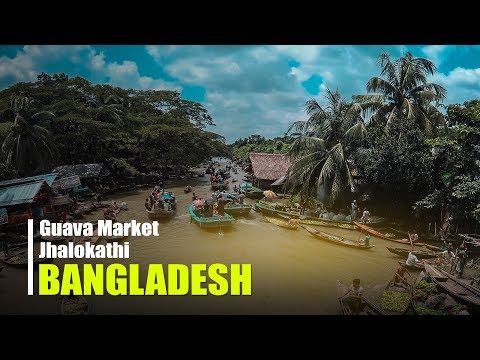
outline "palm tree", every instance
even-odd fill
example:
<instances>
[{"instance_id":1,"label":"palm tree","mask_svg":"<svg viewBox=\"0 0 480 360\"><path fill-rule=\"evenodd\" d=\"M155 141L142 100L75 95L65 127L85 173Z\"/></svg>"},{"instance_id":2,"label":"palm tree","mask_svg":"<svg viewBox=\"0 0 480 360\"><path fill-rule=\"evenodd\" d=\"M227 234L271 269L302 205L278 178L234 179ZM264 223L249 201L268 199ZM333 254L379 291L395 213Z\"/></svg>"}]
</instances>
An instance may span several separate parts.
<instances>
[{"instance_id":1,"label":"palm tree","mask_svg":"<svg viewBox=\"0 0 480 360\"><path fill-rule=\"evenodd\" d=\"M26 105L29 101L25 100L19 108L16 104L13 108L17 114L11 131L5 139L2 145L2 151L7 164L14 166L19 176L28 176L40 172L47 171L53 160L54 145L52 137L48 130L34 123L53 117L53 113L46 111L38 112L31 116L28 122L20 113L27 114Z\"/></svg>"},{"instance_id":2,"label":"palm tree","mask_svg":"<svg viewBox=\"0 0 480 360\"><path fill-rule=\"evenodd\" d=\"M375 94L359 95L353 96L356 106L362 108L370 108L375 110L372 121L386 123L387 128L393 122L402 119L415 120L423 131L429 134L444 120L443 115L437 110L438 102L445 98L447 90L438 84L427 82L427 76L436 73L436 66L429 60L422 58L415 58L409 51L403 56L392 62L389 54L383 52L379 57L378 62L381 68L381 75L370 79L367 84L367 91ZM437 107L431 104L436 101Z\"/></svg>"},{"instance_id":3,"label":"palm tree","mask_svg":"<svg viewBox=\"0 0 480 360\"><path fill-rule=\"evenodd\" d=\"M289 172L287 184L293 191L297 191L305 197L315 196L321 187L325 187L326 202L334 203L348 186L353 187L352 176L347 162L349 152L359 144L366 134L365 126L362 119L358 114L357 109L343 99L338 91L326 90L327 105L323 108L316 100L312 99L306 102L305 110L309 118L305 121L294 122L286 132L292 132L296 137L290 148L288 153L293 164Z\"/></svg>"}]
</instances>

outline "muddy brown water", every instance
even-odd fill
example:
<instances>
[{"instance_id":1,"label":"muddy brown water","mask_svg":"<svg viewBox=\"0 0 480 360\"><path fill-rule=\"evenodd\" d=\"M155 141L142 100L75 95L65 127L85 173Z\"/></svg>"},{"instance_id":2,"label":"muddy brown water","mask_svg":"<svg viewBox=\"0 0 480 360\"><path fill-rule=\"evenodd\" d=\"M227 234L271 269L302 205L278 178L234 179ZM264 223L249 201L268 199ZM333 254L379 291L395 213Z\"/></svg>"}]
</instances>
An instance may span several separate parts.
<instances>
[{"instance_id":1,"label":"muddy brown water","mask_svg":"<svg viewBox=\"0 0 480 360\"><path fill-rule=\"evenodd\" d=\"M252 211L248 218L239 218L231 230L205 230L190 221L188 210L192 194L183 193L184 186L190 183L196 193L204 197L210 196L211 192L207 177L192 180L166 181L166 188L175 192L178 202L178 210L175 218L160 223L160 237L130 237L130 259L81 260L77 263L140 263L140 273L145 274L150 263L180 263L189 265L193 263L252 263L252 296L246 296L132 296L89 296L88 301L94 314L339 314L339 307L336 292L336 279L349 284L353 278L360 278L365 296L378 302L387 283L392 278L400 259L385 248L397 244L372 236L370 242L376 246L370 250L358 250L340 246L317 239L302 229L294 231L281 228L264 220L262 214ZM6 266L0 274L0 314L58 314L58 296L27 296L27 271ZM144 201L151 188L109 196L105 201L127 201L129 210L121 213L118 220L124 222L134 219L140 222L149 222L144 207ZM323 227L324 231L355 239L359 239L359 231ZM73 260L55 259L54 263L60 266ZM100 211L87 216L88 221L99 217ZM241 184L243 174L233 174ZM39 283L35 279L35 294ZM255 201L246 199L252 206Z\"/></svg>"}]
</instances>

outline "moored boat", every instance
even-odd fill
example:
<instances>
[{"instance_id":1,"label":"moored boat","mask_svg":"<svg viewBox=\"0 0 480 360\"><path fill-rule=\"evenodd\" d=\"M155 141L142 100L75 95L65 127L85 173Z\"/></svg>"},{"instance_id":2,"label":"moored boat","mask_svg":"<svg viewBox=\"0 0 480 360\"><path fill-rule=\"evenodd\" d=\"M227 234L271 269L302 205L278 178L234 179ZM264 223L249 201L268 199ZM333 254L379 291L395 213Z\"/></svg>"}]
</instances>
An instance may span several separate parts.
<instances>
[{"instance_id":1,"label":"moored boat","mask_svg":"<svg viewBox=\"0 0 480 360\"><path fill-rule=\"evenodd\" d=\"M252 206L243 204L244 205L238 204L230 204L225 206L224 211L230 215L234 217L243 216L247 216L250 212L252 210Z\"/></svg>"},{"instance_id":2,"label":"moored boat","mask_svg":"<svg viewBox=\"0 0 480 360\"><path fill-rule=\"evenodd\" d=\"M387 247L387 250L397 255L407 258L410 251L414 255L419 259L426 259L435 258L438 256L434 253L420 250L414 250L402 248L395 248Z\"/></svg>"},{"instance_id":3,"label":"moored boat","mask_svg":"<svg viewBox=\"0 0 480 360\"><path fill-rule=\"evenodd\" d=\"M154 209L152 210L146 210L147 212L148 218L151 220L156 220L170 218L174 216L176 212L176 209L172 209L168 210L169 209Z\"/></svg>"},{"instance_id":4,"label":"moored boat","mask_svg":"<svg viewBox=\"0 0 480 360\"><path fill-rule=\"evenodd\" d=\"M14 267L23 268L28 268L28 254L27 250L23 250L17 253L1 258L0 260L7 265ZM39 258L37 254L34 254L33 261L34 266L38 266L38 264L45 263L50 263L54 260L51 258Z\"/></svg>"},{"instance_id":5,"label":"moored boat","mask_svg":"<svg viewBox=\"0 0 480 360\"><path fill-rule=\"evenodd\" d=\"M298 226L298 223L296 222L291 222L277 218L276 218L265 216L265 219L269 222L278 226L281 227L291 230L297 230Z\"/></svg>"},{"instance_id":6,"label":"moored boat","mask_svg":"<svg viewBox=\"0 0 480 360\"><path fill-rule=\"evenodd\" d=\"M459 279L445 271L437 268L429 264L425 264L426 271L430 277L436 284L438 289L448 294L459 303L466 305L471 312L480 313L480 289L474 287L464 280Z\"/></svg>"},{"instance_id":7,"label":"moored boat","mask_svg":"<svg viewBox=\"0 0 480 360\"><path fill-rule=\"evenodd\" d=\"M211 186L211 190L215 191L220 190L227 190L228 188L228 184L212 184Z\"/></svg>"},{"instance_id":8,"label":"moored boat","mask_svg":"<svg viewBox=\"0 0 480 360\"><path fill-rule=\"evenodd\" d=\"M412 305L412 290L410 284L406 287L400 286L396 284L391 280L387 285L385 289L382 294L381 307L384 312L388 315L405 315L410 312L414 312Z\"/></svg>"},{"instance_id":9,"label":"moored boat","mask_svg":"<svg viewBox=\"0 0 480 360\"><path fill-rule=\"evenodd\" d=\"M405 266L408 270L417 271L421 271L425 269L425 265L424 264L420 264L408 265L404 262L406 261L398 261L399 264Z\"/></svg>"},{"instance_id":10,"label":"moored boat","mask_svg":"<svg viewBox=\"0 0 480 360\"><path fill-rule=\"evenodd\" d=\"M300 224L310 225L314 226L333 227L342 228L347 229L356 230L359 228L353 223L349 223L339 222L327 220L321 220L313 218L307 217L301 217L297 219ZM288 216L280 214L279 216L284 219L289 220L296 217Z\"/></svg>"},{"instance_id":11,"label":"moored boat","mask_svg":"<svg viewBox=\"0 0 480 360\"><path fill-rule=\"evenodd\" d=\"M197 214L194 209L193 203L189 208L189 212L191 217L191 221L195 222L199 226L203 228L208 228L227 227L231 226L237 221L234 217L226 213L222 216L203 217Z\"/></svg>"},{"instance_id":12,"label":"moored boat","mask_svg":"<svg viewBox=\"0 0 480 360\"><path fill-rule=\"evenodd\" d=\"M374 245L366 245L361 241L359 241L348 239L318 230L305 225L299 225L306 230L312 235L319 239L327 241L340 245L354 248L359 249L370 249L374 247Z\"/></svg>"},{"instance_id":13,"label":"moored boat","mask_svg":"<svg viewBox=\"0 0 480 360\"><path fill-rule=\"evenodd\" d=\"M366 225L359 222L354 222L355 225L361 229L369 233L370 234L383 239L386 240L404 244L409 245L411 244L409 240L407 239L396 239L388 236ZM426 244L416 242L412 242L414 246L423 246Z\"/></svg>"},{"instance_id":14,"label":"moored boat","mask_svg":"<svg viewBox=\"0 0 480 360\"><path fill-rule=\"evenodd\" d=\"M337 297L339 301L342 315L353 315L352 311L348 304L345 303L343 297L348 290L349 287L337 280ZM359 315L385 315L385 313L378 307L370 301L364 297L362 297Z\"/></svg>"}]
</instances>

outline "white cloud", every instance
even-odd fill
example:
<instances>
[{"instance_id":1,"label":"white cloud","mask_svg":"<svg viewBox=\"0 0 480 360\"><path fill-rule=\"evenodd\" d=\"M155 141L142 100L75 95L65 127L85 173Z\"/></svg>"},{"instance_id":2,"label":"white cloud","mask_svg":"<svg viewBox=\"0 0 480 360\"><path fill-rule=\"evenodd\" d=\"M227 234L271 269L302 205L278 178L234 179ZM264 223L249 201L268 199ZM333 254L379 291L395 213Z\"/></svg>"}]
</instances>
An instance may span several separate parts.
<instances>
[{"instance_id":1,"label":"white cloud","mask_svg":"<svg viewBox=\"0 0 480 360\"><path fill-rule=\"evenodd\" d=\"M469 100L480 98L480 68L472 69L467 69L458 67L447 74L439 73L435 74L432 78L431 81L439 84L443 86L447 89L447 95L445 103L462 103Z\"/></svg>"},{"instance_id":2,"label":"white cloud","mask_svg":"<svg viewBox=\"0 0 480 360\"><path fill-rule=\"evenodd\" d=\"M447 49L447 45L428 45L430 46L425 46L422 50L422 51L427 57L430 60L436 64L436 66L439 66L441 62L442 57L441 56L443 52Z\"/></svg>"}]
</instances>

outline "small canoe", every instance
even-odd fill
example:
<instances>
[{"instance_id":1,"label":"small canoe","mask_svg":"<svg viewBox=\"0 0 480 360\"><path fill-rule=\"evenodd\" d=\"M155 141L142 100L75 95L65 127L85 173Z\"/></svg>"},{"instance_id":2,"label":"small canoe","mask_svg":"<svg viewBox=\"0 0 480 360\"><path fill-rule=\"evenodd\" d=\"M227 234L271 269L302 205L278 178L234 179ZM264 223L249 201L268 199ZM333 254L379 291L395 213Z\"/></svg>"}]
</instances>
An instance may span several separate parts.
<instances>
[{"instance_id":1,"label":"small canoe","mask_svg":"<svg viewBox=\"0 0 480 360\"><path fill-rule=\"evenodd\" d=\"M436 284L438 289L440 289L454 298L458 302L467 306L470 312L480 313L480 289L474 287L466 282L465 280L459 279L445 271L436 268L430 264L426 264L425 267L426 271L430 277Z\"/></svg>"},{"instance_id":2,"label":"small canoe","mask_svg":"<svg viewBox=\"0 0 480 360\"><path fill-rule=\"evenodd\" d=\"M321 231L315 229L305 225L299 224L312 235L319 239L327 241L340 245L351 247L358 249L370 249L374 247L374 245L370 245L366 246L363 242L354 240L348 239L328 233Z\"/></svg>"},{"instance_id":3,"label":"small canoe","mask_svg":"<svg viewBox=\"0 0 480 360\"><path fill-rule=\"evenodd\" d=\"M298 224L297 223L293 223L288 221L277 218L276 218L265 216L265 219L269 222L278 226L281 227L285 228L289 230L297 230L298 226Z\"/></svg>"},{"instance_id":4,"label":"small canoe","mask_svg":"<svg viewBox=\"0 0 480 360\"><path fill-rule=\"evenodd\" d=\"M297 219L300 224L302 224L315 226L332 227L343 228L345 229L356 230L359 228L354 224L324 220L322 220L312 219L308 217L301 217ZM279 216L287 220L294 218L295 217L287 216L280 214Z\"/></svg>"},{"instance_id":5,"label":"small canoe","mask_svg":"<svg viewBox=\"0 0 480 360\"><path fill-rule=\"evenodd\" d=\"M420 250L414 250L402 248L395 248L387 247L387 250L397 255L401 256L405 258L409 258L408 257L409 252L411 252L419 259L426 259L435 258L438 256L434 253Z\"/></svg>"},{"instance_id":6,"label":"small canoe","mask_svg":"<svg viewBox=\"0 0 480 360\"><path fill-rule=\"evenodd\" d=\"M202 217L196 214L194 210L194 205L192 204L189 208L189 212L191 217L191 221L195 222L196 224L202 228L208 228L227 227L232 226L236 221L234 217L226 213L222 216Z\"/></svg>"},{"instance_id":7,"label":"small canoe","mask_svg":"<svg viewBox=\"0 0 480 360\"><path fill-rule=\"evenodd\" d=\"M409 265L408 265L404 262L406 261L398 261L399 264L404 266L409 270L416 271L420 271L425 270L425 266L424 264L420 265L421 264Z\"/></svg>"},{"instance_id":8,"label":"small canoe","mask_svg":"<svg viewBox=\"0 0 480 360\"><path fill-rule=\"evenodd\" d=\"M103 236L102 239L108 242L120 242L125 240L130 236L126 235L128 236Z\"/></svg>"},{"instance_id":9,"label":"small canoe","mask_svg":"<svg viewBox=\"0 0 480 360\"><path fill-rule=\"evenodd\" d=\"M214 184L211 186L211 190L215 191L220 190L227 190L228 188L228 184Z\"/></svg>"},{"instance_id":10,"label":"small canoe","mask_svg":"<svg viewBox=\"0 0 480 360\"><path fill-rule=\"evenodd\" d=\"M427 244L425 244L425 247L430 250L435 251L444 251L445 249L441 247L436 246Z\"/></svg>"},{"instance_id":11,"label":"small canoe","mask_svg":"<svg viewBox=\"0 0 480 360\"><path fill-rule=\"evenodd\" d=\"M188 193L192 192L192 191L191 187L190 189L185 188L184 191L184 193Z\"/></svg>"},{"instance_id":12,"label":"small canoe","mask_svg":"<svg viewBox=\"0 0 480 360\"><path fill-rule=\"evenodd\" d=\"M224 209L225 212L234 217L243 216L247 216L250 212L252 210L252 206L250 205L244 205L237 204L233 205L226 205Z\"/></svg>"},{"instance_id":13,"label":"small canoe","mask_svg":"<svg viewBox=\"0 0 480 360\"><path fill-rule=\"evenodd\" d=\"M156 220L169 218L173 217L176 213L176 209L169 210L161 209L156 209L152 210L145 210L147 211L147 215L150 220Z\"/></svg>"},{"instance_id":14,"label":"small canoe","mask_svg":"<svg viewBox=\"0 0 480 360\"><path fill-rule=\"evenodd\" d=\"M72 296L63 296L61 303L61 307L60 311L61 315L88 315L90 312L88 303L85 297L81 296L74 295Z\"/></svg>"},{"instance_id":15,"label":"small canoe","mask_svg":"<svg viewBox=\"0 0 480 360\"><path fill-rule=\"evenodd\" d=\"M343 298L342 298L347 291L349 287L337 280L337 297L339 300L342 315L354 315L348 304L345 303ZM362 302L360 307L360 311L359 315L385 315L383 311L366 298L362 297Z\"/></svg>"},{"instance_id":16,"label":"small canoe","mask_svg":"<svg viewBox=\"0 0 480 360\"><path fill-rule=\"evenodd\" d=\"M383 239L386 240L395 242L408 245L412 245L408 239L396 239L388 236L366 225L359 222L355 222L353 223L361 229L369 233L370 234ZM415 246L424 246L425 244L417 242L413 242L414 247Z\"/></svg>"}]
</instances>

